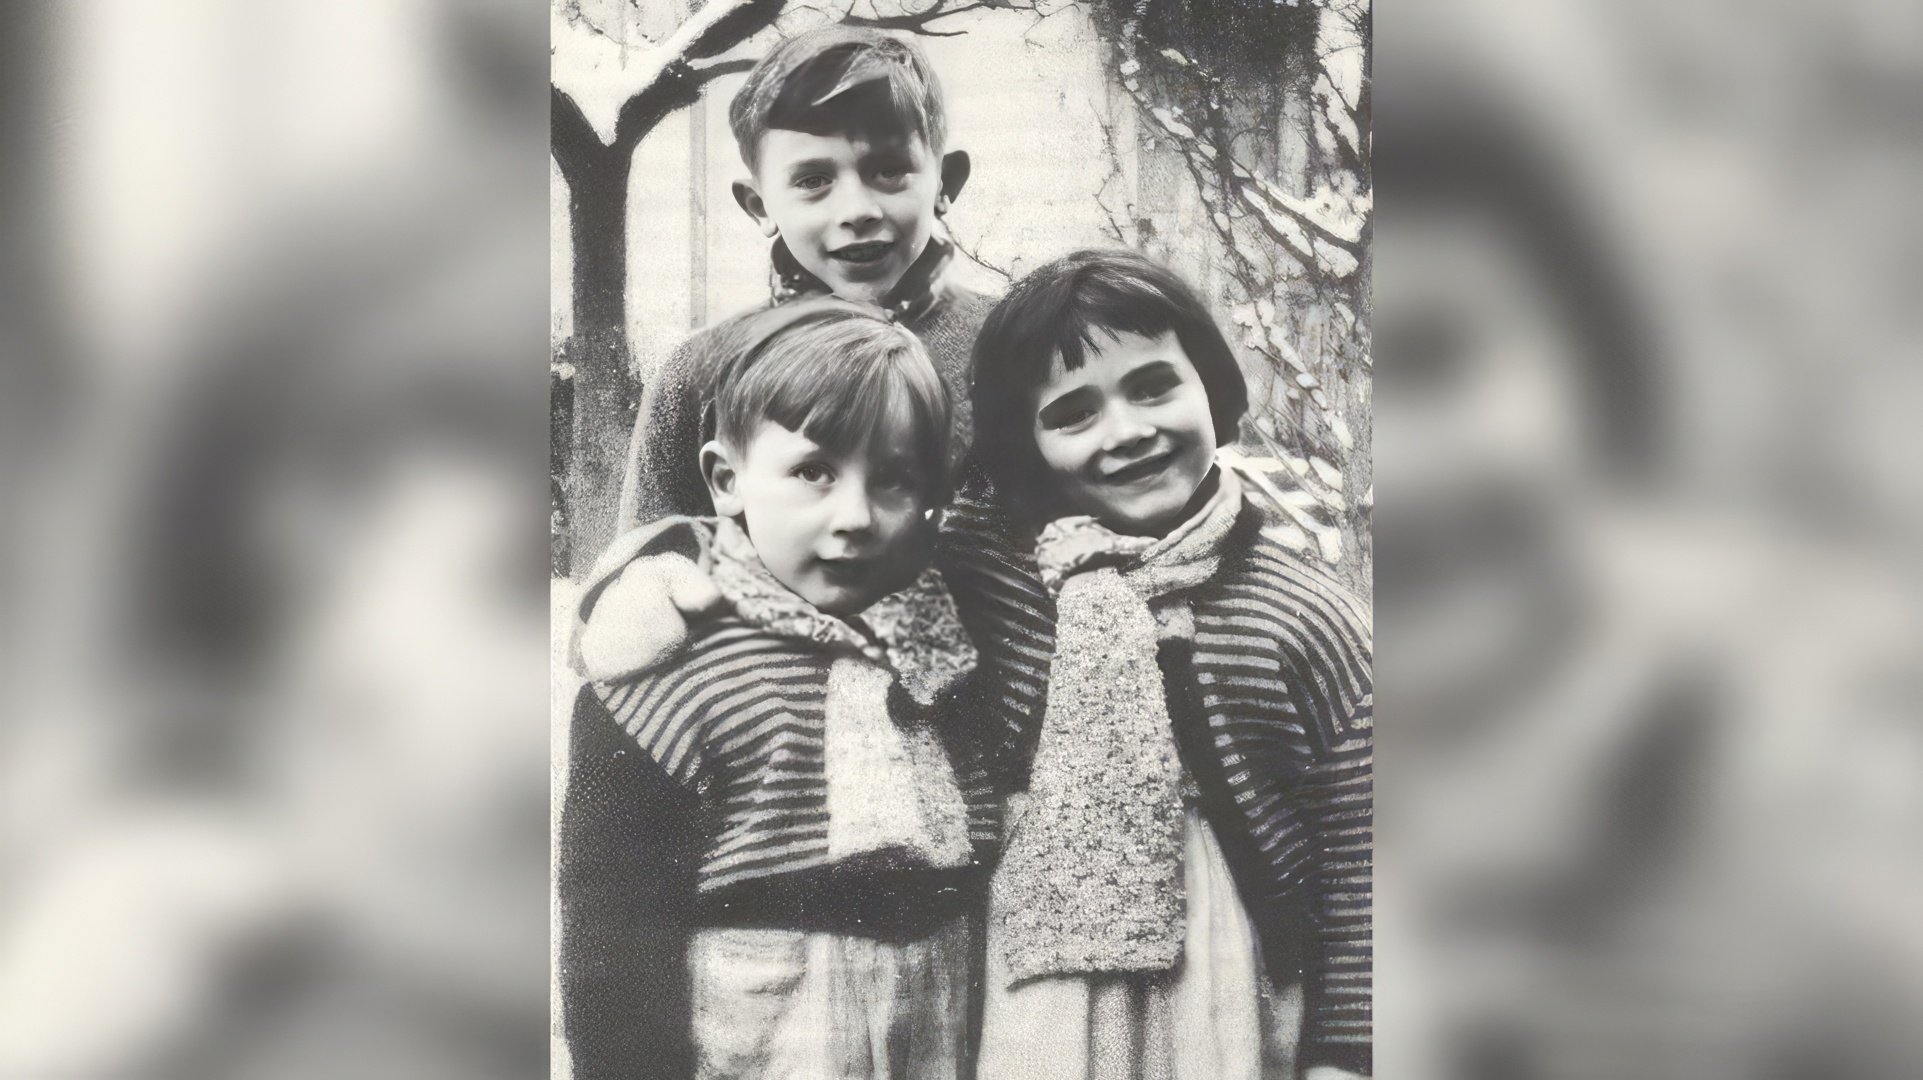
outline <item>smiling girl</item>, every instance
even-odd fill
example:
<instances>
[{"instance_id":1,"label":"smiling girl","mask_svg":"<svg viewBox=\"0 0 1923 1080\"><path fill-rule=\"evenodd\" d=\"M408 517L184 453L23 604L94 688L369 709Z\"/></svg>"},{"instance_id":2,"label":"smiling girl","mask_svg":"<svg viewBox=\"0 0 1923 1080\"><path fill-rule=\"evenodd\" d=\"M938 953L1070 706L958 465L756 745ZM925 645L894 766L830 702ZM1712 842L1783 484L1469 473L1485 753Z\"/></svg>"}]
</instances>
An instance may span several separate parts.
<instances>
[{"instance_id":1,"label":"smiling girl","mask_svg":"<svg viewBox=\"0 0 1923 1080\"><path fill-rule=\"evenodd\" d=\"M1050 263L1023 280L988 318L976 348L976 449L1017 519L1027 523L1041 580L1055 600L1053 654L1039 729L1016 767L1003 860L992 882L981 1078L1342 1076L1370 1073L1371 689L1368 609L1332 579L1263 532L1273 522L1215 450L1234 441L1248 392L1229 345L1192 291L1166 269L1133 252L1090 250Z\"/></svg>"}]
</instances>

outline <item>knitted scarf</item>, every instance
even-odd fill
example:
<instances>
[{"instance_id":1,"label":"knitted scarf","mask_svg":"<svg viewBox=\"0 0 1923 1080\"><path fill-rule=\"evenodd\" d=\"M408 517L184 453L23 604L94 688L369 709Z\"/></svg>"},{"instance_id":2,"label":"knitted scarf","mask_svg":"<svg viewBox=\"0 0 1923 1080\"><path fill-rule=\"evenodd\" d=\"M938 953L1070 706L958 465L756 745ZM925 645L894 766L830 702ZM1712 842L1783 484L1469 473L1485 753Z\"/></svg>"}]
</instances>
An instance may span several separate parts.
<instances>
[{"instance_id":1,"label":"knitted scarf","mask_svg":"<svg viewBox=\"0 0 1923 1080\"><path fill-rule=\"evenodd\" d=\"M780 583L763 565L745 531L733 519L721 518L715 526L710 574L722 596L742 618L767 630L861 656L895 675L904 691L919 704L927 706L974 668L978 656L957 614L951 595L938 571L931 567L906 588L879 599L859 619L867 634L847 620L824 614Z\"/></svg>"},{"instance_id":2,"label":"knitted scarf","mask_svg":"<svg viewBox=\"0 0 1923 1080\"><path fill-rule=\"evenodd\" d=\"M769 632L814 643L833 655L823 705L829 855L836 860L887 852L910 855L938 868L965 866L971 855L966 805L953 766L926 710L895 702L895 688L924 707L973 668L976 656L939 574L931 569L910 586L869 607L864 627L824 613L779 583L760 560L748 536L733 519L721 518L715 529L711 572L715 585L740 618Z\"/></svg>"},{"instance_id":3,"label":"knitted scarf","mask_svg":"<svg viewBox=\"0 0 1923 1080\"><path fill-rule=\"evenodd\" d=\"M1043 583L1057 596L1056 648L1026 804L1012 824L993 889L1012 982L1063 973L1168 971L1180 957L1186 912L1181 855L1183 844L1182 775L1157 658L1160 639L1193 636L1193 618L1182 593L1210 579L1242 505L1242 482L1232 470L1219 469L1215 492L1192 517L1161 539L1120 535L1087 517L1062 518L1045 528L1036 545Z\"/></svg>"}]
</instances>

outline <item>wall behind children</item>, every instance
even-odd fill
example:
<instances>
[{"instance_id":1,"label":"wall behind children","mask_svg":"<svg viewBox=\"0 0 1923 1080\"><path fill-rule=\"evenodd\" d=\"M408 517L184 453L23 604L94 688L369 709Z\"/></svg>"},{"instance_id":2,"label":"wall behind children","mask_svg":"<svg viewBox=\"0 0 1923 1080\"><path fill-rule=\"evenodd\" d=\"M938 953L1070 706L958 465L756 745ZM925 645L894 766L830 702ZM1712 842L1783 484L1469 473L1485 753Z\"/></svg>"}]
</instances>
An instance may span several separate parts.
<instances>
[{"instance_id":1,"label":"wall behind children","mask_svg":"<svg viewBox=\"0 0 1923 1080\"><path fill-rule=\"evenodd\" d=\"M929 0L810 6L790 0L715 0L690 10L685 0L554 0L552 65L558 124L552 169L556 573L580 575L608 540L637 397L661 359L693 329L767 301L770 285L768 242L733 202L728 185L745 174L725 116L749 62L780 36L847 15L907 28L927 52L946 90L951 148L970 152L974 173L947 221L973 283L990 292L1051 258L1082 246L1134 246L1170 263L1199 288L1241 350L1256 406L1244 441L1300 524L1292 539L1366 585L1369 486L1367 6L1345 0L1216 4L1205 19L1179 3L1109 8L1098 2ZM574 230L571 209L596 180L564 152L560 118L584 118L618 153L622 113L679 75L690 103L666 106L634 147L625 180L625 279L616 304L575 279L576 247L618 238L618 230ZM732 18L764 22L747 40L718 51L693 41L703 27Z\"/></svg>"}]
</instances>

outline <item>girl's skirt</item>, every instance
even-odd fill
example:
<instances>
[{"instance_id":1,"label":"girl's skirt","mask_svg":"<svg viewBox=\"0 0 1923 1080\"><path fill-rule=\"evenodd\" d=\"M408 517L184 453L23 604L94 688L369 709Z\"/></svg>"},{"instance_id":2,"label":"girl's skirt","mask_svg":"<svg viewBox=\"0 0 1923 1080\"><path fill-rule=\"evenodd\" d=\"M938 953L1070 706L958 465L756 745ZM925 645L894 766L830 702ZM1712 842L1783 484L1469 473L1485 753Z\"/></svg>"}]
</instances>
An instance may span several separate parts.
<instances>
[{"instance_id":1,"label":"girl's skirt","mask_svg":"<svg viewBox=\"0 0 1923 1080\"><path fill-rule=\"evenodd\" d=\"M902 944L835 933L772 929L708 929L695 933L689 953L697 1077L712 1080L959 1080L966 1046L971 929L959 916L928 936Z\"/></svg>"},{"instance_id":2,"label":"girl's skirt","mask_svg":"<svg viewBox=\"0 0 1923 1080\"><path fill-rule=\"evenodd\" d=\"M979 1080L1262 1080L1293 1077L1303 1009L1300 983L1274 988L1264 976L1258 940L1234 884L1220 846L1198 810L1188 810L1184 869L1187 917L1182 960L1168 973L1059 976L1030 980L1010 989L1006 965L992 928L987 945L986 995ZM999 925L998 913L991 909L988 926Z\"/></svg>"}]
</instances>

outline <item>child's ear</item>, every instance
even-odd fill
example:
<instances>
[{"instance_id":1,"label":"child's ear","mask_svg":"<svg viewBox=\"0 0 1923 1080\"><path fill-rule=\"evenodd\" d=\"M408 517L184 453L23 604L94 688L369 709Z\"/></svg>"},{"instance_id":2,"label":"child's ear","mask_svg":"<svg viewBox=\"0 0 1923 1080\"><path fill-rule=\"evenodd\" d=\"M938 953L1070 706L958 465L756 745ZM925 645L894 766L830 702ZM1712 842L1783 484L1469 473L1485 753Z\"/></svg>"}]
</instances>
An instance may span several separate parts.
<instances>
[{"instance_id":1,"label":"child's ear","mask_svg":"<svg viewBox=\"0 0 1923 1080\"><path fill-rule=\"evenodd\" d=\"M752 183L748 181L735 181L732 186L732 192L737 203L756 223L764 235L769 238L774 238L779 232L778 225L768 213L764 201Z\"/></svg>"},{"instance_id":2,"label":"child's ear","mask_svg":"<svg viewBox=\"0 0 1923 1080\"><path fill-rule=\"evenodd\" d=\"M966 151L956 150L944 155L941 165L941 188L936 201L936 214L945 214L950 208L969 178L971 171L971 161Z\"/></svg>"},{"instance_id":3,"label":"child's ear","mask_svg":"<svg viewBox=\"0 0 1923 1080\"><path fill-rule=\"evenodd\" d=\"M736 517L742 515L744 508L738 490L738 474L727 449L717 441L709 441L699 451L699 464L717 515L723 517Z\"/></svg>"}]
</instances>

